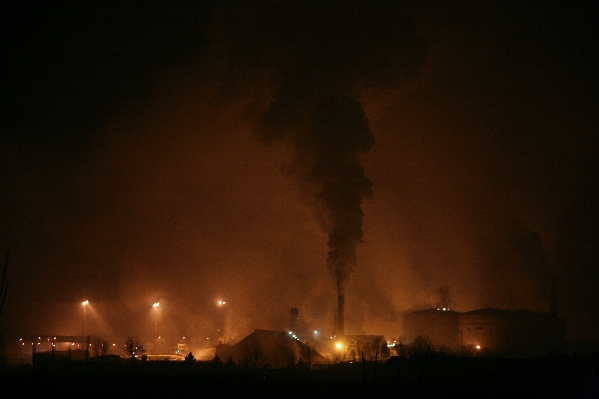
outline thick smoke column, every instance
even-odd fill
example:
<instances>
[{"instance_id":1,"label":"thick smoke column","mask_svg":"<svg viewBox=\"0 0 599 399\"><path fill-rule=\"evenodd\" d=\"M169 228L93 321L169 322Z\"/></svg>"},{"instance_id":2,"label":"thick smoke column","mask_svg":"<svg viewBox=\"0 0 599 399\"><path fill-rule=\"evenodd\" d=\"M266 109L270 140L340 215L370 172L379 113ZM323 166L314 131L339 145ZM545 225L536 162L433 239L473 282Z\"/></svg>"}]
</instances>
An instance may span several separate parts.
<instances>
[{"instance_id":1,"label":"thick smoke column","mask_svg":"<svg viewBox=\"0 0 599 399\"><path fill-rule=\"evenodd\" d=\"M374 142L364 110L359 102L347 96L341 95L329 95L318 98L311 113L310 123L296 136L296 170L302 174L302 179L312 188L316 203L317 215L328 235L328 243L329 249L327 263L329 270L335 278L338 297L337 334L344 334L344 293L346 284L356 263L356 248L363 238L362 223L363 213L361 209L362 199L372 196L372 183L366 176L360 162L360 155L370 150ZM267 113L265 117L273 117Z\"/></svg>"},{"instance_id":2,"label":"thick smoke column","mask_svg":"<svg viewBox=\"0 0 599 399\"><path fill-rule=\"evenodd\" d=\"M301 174L302 180L312 188L316 203L317 215L328 235L328 243L329 249L327 263L329 270L335 278L338 297L337 334L344 334L344 293L346 284L356 262L356 247L363 239L362 224L363 213L361 209L362 199L372 196L372 183L366 176L360 162L360 155L370 150L374 142L364 110L359 102L345 95L322 95L316 101L310 114L309 123L298 127L294 134L296 154L294 169ZM280 118L273 112L272 108L264 115L266 123L276 121Z\"/></svg>"},{"instance_id":3,"label":"thick smoke column","mask_svg":"<svg viewBox=\"0 0 599 399\"><path fill-rule=\"evenodd\" d=\"M346 283L356 261L356 248L363 238L361 203L363 199L372 196L372 182L365 176L358 154L368 152L374 143L365 115L359 102L347 97L328 97L320 100L316 105L312 120L312 128L307 138L306 147L312 148L314 164L308 177L315 180L320 189L316 197L329 237L328 245L330 249L328 255L327 263L330 271L335 277L339 295L343 295Z\"/></svg>"},{"instance_id":4,"label":"thick smoke column","mask_svg":"<svg viewBox=\"0 0 599 399\"><path fill-rule=\"evenodd\" d=\"M362 223L363 213L361 209L362 199L372 195L372 183L365 175L360 163L359 154L369 151L374 143L364 112L360 103L348 97L328 97L320 100L316 105L312 120L312 128L307 138L307 148L313 147L314 155L314 164L308 178L315 179L320 190L317 194L317 198L327 230L329 239L328 243L329 249L327 262L330 272L335 276L338 294L338 307L337 334L344 334L344 297L345 285L356 262L356 247L363 240Z\"/></svg>"},{"instance_id":5,"label":"thick smoke column","mask_svg":"<svg viewBox=\"0 0 599 399\"><path fill-rule=\"evenodd\" d=\"M268 2L238 10L234 8L224 9L221 14L228 19L233 15L238 17L231 24L216 25L215 37L228 36L221 41L228 47L229 61L223 80L228 83L221 88L224 94L235 90L234 80L243 83L267 74L272 94L263 113L260 94L247 110L258 113L260 120L258 131L265 144L283 140L295 149L291 171L300 177L315 199L317 215L328 235L329 252L327 262L330 272L334 275L339 296L338 333L343 334L343 297L346 284L356 262L356 247L363 240L361 200L372 195L372 186L360 163L360 155L370 150L374 143L365 113L358 99L362 88L385 90L397 86L403 79L417 75L424 61L425 47L422 39L416 34L414 25L392 1L371 3L359 1L330 2L314 1L291 1L287 2Z\"/></svg>"}]
</instances>

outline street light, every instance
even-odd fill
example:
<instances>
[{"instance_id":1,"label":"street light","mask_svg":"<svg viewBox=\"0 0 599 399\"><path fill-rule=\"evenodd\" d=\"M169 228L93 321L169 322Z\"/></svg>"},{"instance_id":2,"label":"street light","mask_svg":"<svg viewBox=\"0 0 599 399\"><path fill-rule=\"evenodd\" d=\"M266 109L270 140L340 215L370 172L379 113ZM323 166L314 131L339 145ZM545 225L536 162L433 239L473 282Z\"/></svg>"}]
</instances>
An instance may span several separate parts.
<instances>
[{"instance_id":1,"label":"street light","mask_svg":"<svg viewBox=\"0 0 599 399\"><path fill-rule=\"evenodd\" d=\"M83 334L81 335L85 336L85 322L86 310L86 306L90 303L88 302L90 301L86 300L82 302L83 308Z\"/></svg>"},{"instance_id":2,"label":"street light","mask_svg":"<svg viewBox=\"0 0 599 399\"><path fill-rule=\"evenodd\" d=\"M156 302L152 305L155 311L154 312L155 323L154 326L155 346L154 350L157 355L157 349L159 337L157 335L157 325L158 309L160 305L160 303L158 302Z\"/></svg>"},{"instance_id":3,"label":"street light","mask_svg":"<svg viewBox=\"0 0 599 399\"><path fill-rule=\"evenodd\" d=\"M341 360L342 354L344 347L344 346L341 342L337 342L335 345L335 350L336 348L337 352L336 358L337 357L336 361L338 364Z\"/></svg>"},{"instance_id":4,"label":"street light","mask_svg":"<svg viewBox=\"0 0 599 399\"><path fill-rule=\"evenodd\" d=\"M217 332L218 330L220 335L217 339L217 345L222 343L226 343L225 329L226 323L227 314L226 314L228 306L227 307L227 302L223 300L218 300L217 302L218 306L222 309L221 319L219 323L220 325L220 329L217 328Z\"/></svg>"}]
</instances>

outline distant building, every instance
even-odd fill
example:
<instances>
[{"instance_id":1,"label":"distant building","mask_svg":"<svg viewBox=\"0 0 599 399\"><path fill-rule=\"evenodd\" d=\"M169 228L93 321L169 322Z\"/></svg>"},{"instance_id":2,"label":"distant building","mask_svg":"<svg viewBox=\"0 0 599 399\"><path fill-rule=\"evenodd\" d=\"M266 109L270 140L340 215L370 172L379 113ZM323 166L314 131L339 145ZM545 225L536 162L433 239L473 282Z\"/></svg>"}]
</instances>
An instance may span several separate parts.
<instances>
[{"instance_id":1,"label":"distant building","mask_svg":"<svg viewBox=\"0 0 599 399\"><path fill-rule=\"evenodd\" d=\"M230 357L235 363L253 368L283 368L301 363L306 365L328 363L327 359L317 353L314 349L294 338L286 332L262 330L255 330L255 332L218 354L222 361L227 361Z\"/></svg>"},{"instance_id":2,"label":"distant building","mask_svg":"<svg viewBox=\"0 0 599 399\"><path fill-rule=\"evenodd\" d=\"M410 312L404 316L404 333L407 343L412 342L417 336L426 336L437 349L444 347L454 350L462 346L470 346L478 350L489 351L509 356L530 356L560 352L563 350L565 339L565 323L562 319L554 315L521 310L517 311L490 309L481 309L463 313L446 310L429 309L420 311Z\"/></svg>"}]
</instances>

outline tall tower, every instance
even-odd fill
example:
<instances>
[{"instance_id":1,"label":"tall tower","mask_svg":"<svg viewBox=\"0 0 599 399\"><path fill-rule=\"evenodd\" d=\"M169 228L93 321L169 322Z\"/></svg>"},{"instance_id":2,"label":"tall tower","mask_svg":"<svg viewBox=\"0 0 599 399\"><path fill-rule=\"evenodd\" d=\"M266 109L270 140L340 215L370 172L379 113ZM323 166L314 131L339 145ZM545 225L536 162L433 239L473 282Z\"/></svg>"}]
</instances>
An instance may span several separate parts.
<instances>
[{"instance_id":1,"label":"tall tower","mask_svg":"<svg viewBox=\"0 0 599 399\"><path fill-rule=\"evenodd\" d=\"M296 333L296 322L298 319L298 308L291 308L290 315L290 331Z\"/></svg>"},{"instance_id":2,"label":"tall tower","mask_svg":"<svg viewBox=\"0 0 599 399\"><path fill-rule=\"evenodd\" d=\"M344 323L344 295L339 293L338 298L338 309L336 331L336 335L341 336L345 334Z\"/></svg>"}]
</instances>

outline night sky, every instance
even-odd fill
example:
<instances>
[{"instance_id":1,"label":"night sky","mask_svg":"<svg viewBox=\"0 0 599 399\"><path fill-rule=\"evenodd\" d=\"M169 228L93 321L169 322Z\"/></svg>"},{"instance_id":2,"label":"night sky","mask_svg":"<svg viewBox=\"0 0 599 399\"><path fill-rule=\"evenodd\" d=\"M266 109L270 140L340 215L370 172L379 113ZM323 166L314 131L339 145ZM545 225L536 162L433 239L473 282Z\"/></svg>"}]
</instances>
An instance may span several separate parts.
<instances>
[{"instance_id":1,"label":"night sky","mask_svg":"<svg viewBox=\"0 0 599 399\"><path fill-rule=\"evenodd\" d=\"M289 327L289 309L297 306L303 328L333 332L337 287L346 290L346 333L384 334L390 340L401 335L401 312L437 306L439 287L448 286L453 310L466 311L487 307L548 312L554 282L559 315L566 319L569 339L599 340L599 219L597 3L532 1L514 5L498 1L414 2L298 1L216 1L140 7L124 2L94 2L77 5L19 2L0 4L0 55L0 250L9 252L9 290L0 325L7 334L81 334L83 300L90 299L85 332L108 337L137 335L150 340L155 320L169 340L184 335L197 342L215 335L223 323L229 340L239 340L256 328L283 330ZM151 303L161 301L158 317Z\"/></svg>"}]
</instances>

